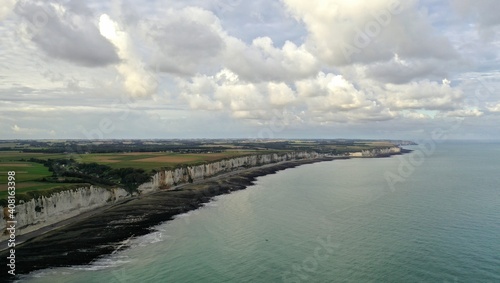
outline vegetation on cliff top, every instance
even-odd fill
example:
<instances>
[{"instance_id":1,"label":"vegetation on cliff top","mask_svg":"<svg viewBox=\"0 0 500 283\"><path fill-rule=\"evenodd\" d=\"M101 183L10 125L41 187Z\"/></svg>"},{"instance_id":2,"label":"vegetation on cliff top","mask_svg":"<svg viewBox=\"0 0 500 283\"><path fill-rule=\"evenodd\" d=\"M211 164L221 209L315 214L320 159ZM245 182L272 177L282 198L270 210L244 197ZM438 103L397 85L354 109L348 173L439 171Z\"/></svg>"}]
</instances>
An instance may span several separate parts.
<instances>
[{"instance_id":1,"label":"vegetation on cliff top","mask_svg":"<svg viewBox=\"0 0 500 283\"><path fill-rule=\"evenodd\" d=\"M0 200L7 197L7 171L16 171L16 200L28 199L41 194L48 195L58 190L63 190L86 186L90 184L106 187L120 187L130 190L136 189L138 185L148 181L151 175L158 169L172 169L178 167L197 165L214 161L248 155L297 151L311 151L339 155L343 155L350 152L393 146L390 141L323 140L164 140L106 140L102 141L74 140L39 141L28 140L24 141L0 141Z\"/></svg>"}]
</instances>

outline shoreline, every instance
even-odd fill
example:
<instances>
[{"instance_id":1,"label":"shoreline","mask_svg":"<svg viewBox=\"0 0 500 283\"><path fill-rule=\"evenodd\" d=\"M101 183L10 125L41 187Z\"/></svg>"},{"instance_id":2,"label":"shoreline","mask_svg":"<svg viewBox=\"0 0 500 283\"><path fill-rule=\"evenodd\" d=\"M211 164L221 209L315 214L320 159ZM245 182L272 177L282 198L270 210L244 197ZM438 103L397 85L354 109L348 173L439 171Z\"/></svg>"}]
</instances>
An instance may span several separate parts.
<instances>
[{"instance_id":1,"label":"shoreline","mask_svg":"<svg viewBox=\"0 0 500 283\"><path fill-rule=\"evenodd\" d=\"M22 259L16 270L16 274L25 274L38 270L54 267L59 267L89 264L98 258L128 247L120 243L130 238L152 233L151 227L173 219L177 215L193 210L212 200L215 196L225 194L244 189L253 184L257 177L273 174L282 170L307 164L340 159L348 159L352 157L321 157L321 158L287 161L233 171L212 177L192 183L181 184L169 190L157 191L142 195L125 199L117 203L110 204L20 236L18 239L24 243L16 245L16 257ZM7 254L7 250L1 250L0 255L3 259Z\"/></svg>"},{"instance_id":2,"label":"shoreline","mask_svg":"<svg viewBox=\"0 0 500 283\"><path fill-rule=\"evenodd\" d=\"M102 213L109 209L126 203L133 200L138 199L158 193L168 191L176 191L180 190L184 187L191 185L199 184L212 181L242 173L246 171L254 169L270 167L290 162L323 159L328 159L317 161L318 162L340 159L346 159L350 157L320 157L322 158L299 160L289 161L267 164L256 167L239 169L234 171L224 173L201 180L195 181L192 183L183 183L172 187L167 190L162 190L154 191L143 194L125 198L113 203L109 203L90 211L86 211L70 218L66 219L60 221L23 234L16 237L16 245L20 245L34 238L71 224ZM8 249L7 244L8 240L2 240L0 243L0 253L1 253Z\"/></svg>"},{"instance_id":3,"label":"shoreline","mask_svg":"<svg viewBox=\"0 0 500 283\"><path fill-rule=\"evenodd\" d=\"M192 183L182 184L173 189L153 192L148 194L126 199L120 202L88 212L46 227L46 232L41 229L25 234L28 238L21 244L16 243L16 258L20 259L16 267L16 274L27 274L34 271L49 268L89 264L98 258L128 247L120 243L130 238L147 234L153 231L151 227L173 219L177 215L193 210L212 200L216 196L244 189L253 184L257 177L273 174L284 169L292 168L302 165L347 158L329 157L288 161L233 171ZM8 250L1 250L0 256L4 262L8 254ZM18 279L16 275L12 280Z\"/></svg>"}]
</instances>

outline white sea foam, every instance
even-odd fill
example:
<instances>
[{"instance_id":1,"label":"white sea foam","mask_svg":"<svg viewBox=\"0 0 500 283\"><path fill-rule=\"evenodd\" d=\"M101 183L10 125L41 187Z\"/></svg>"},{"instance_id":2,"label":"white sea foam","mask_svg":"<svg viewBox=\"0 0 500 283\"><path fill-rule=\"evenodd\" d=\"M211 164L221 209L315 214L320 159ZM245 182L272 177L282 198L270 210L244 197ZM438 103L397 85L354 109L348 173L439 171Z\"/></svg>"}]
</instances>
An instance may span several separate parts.
<instances>
[{"instance_id":1,"label":"white sea foam","mask_svg":"<svg viewBox=\"0 0 500 283\"><path fill-rule=\"evenodd\" d=\"M127 263L131 262L131 260L128 256L117 253L118 254L114 254L104 257L100 258L94 261L89 265L80 266L76 266L68 267L72 270L86 270L93 271L100 270L117 267Z\"/></svg>"},{"instance_id":2,"label":"white sea foam","mask_svg":"<svg viewBox=\"0 0 500 283\"><path fill-rule=\"evenodd\" d=\"M20 280L14 282L21 282L27 279L32 278L41 278L51 276L62 276L71 274L71 273L67 271L63 271L59 268L49 268L51 269L46 269L33 272L29 274L20 276Z\"/></svg>"},{"instance_id":3,"label":"white sea foam","mask_svg":"<svg viewBox=\"0 0 500 283\"><path fill-rule=\"evenodd\" d=\"M213 201L209 202L205 204L204 203L204 207L217 207L218 205L216 201Z\"/></svg>"}]
</instances>

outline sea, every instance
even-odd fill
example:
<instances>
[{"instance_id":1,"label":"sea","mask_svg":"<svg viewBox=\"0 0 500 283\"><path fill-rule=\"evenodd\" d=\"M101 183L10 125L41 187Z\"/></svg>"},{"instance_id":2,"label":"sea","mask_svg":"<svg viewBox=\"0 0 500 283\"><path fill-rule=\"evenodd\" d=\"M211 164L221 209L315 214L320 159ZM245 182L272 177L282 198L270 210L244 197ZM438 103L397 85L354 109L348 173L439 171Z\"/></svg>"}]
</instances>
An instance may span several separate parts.
<instances>
[{"instance_id":1,"label":"sea","mask_svg":"<svg viewBox=\"0 0 500 283\"><path fill-rule=\"evenodd\" d=\"M149 235L129 239L118 245L116 252L98 259L90 265L41 270L22 277L20 282L107 282L399 282L500 282L500 142L439 142L429 141L416 146L406 146L412 153L393 157L338 160L304 165L257 178L256 183L246 189L217 197L205 206L154 227Z\"/></svg>"}]
</instances>

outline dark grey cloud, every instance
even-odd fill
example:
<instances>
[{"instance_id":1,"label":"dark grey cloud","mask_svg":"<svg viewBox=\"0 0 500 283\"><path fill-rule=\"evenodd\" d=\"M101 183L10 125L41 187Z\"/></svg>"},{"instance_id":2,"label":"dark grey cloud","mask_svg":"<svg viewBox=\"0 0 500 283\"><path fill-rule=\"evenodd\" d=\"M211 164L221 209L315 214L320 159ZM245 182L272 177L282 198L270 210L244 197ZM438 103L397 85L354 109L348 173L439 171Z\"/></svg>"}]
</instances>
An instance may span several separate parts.
<instances>
[{"instance_id":1,"label":"dark grey cloud","mask_svg":"<svg viewBox=\"0 0 500 283\"><path fill-rule=\"evenodd\" d=\"M163 72L172 73L182 75L191 75L199 72L203 65L208 65L215 62L217 57L224 48L225 44L221 36L218 20L212 13L196 8L186 8L180 11L167 11L164 15L164 20L148 21L143 23L144 34L152 40L153 44L154 61L153 65Z\"/></svg>"},{"instance_id":2,"label":"dark grey cloud","mask_svg":"<svg viewBox=\"0 0 500 283\"><path fill-rule=\"evenodd\" d=\"M40 49L50 57L60 59L80 65L90 67L96 67L103 66L119 62L119 58L114 46L105 38L100 33L90 9L80 2L72 1L64 3L46 2L42 4L29 1L23 1L17 3L16 10L17 14L21 16L26 24L32 40Z\"/></svg>"},{"instance_id":3,"label":"dark grey cloud","mask_svg":"<svg viewBox=\"0 0 500 283\"><path fill-rule=\"evenodd\" d=\"M394 59L387 62L380 62L373 64L367 66L366 73L369 77L382 82L398 84L404 84L415 80L429 78L439 80L447 77L446 66L445 68L446 62L431 59L414 61L415 60L405 63L399 62Z\"/></svg>"},{"instance_id":4,"label":"dark grey cloud","mask_svg":"<svg viewBox=\"0 0 500 283\"><path fill-rule=\"evenodd\" d=\"M453 7L463 16L467 17L473 21L478 23L484 27L488 27L495 26L500 24L500 18L498 12L500 8L500 2L496 0L456 0L451 2Z\"/></svg>"}]
</instances>

